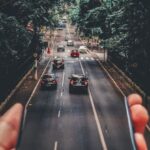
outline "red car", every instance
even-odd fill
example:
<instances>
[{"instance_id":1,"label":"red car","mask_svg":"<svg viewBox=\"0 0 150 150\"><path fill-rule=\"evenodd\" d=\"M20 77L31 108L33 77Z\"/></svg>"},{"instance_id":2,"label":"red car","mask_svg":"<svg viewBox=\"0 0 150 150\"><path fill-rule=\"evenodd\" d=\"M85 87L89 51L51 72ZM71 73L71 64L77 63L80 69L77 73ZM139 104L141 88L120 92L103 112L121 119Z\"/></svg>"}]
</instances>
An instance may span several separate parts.
<instances>
[{"instance_id":1,"label":"red car","mask_svg":"<svg viewBox=\"0 0 150 150\"><path fill-rule=\"evenodd\" d=\"M80 54L78 50L72 50L70 55L72 56L70 57L79 57Z\"/></svg>"}]
</instances>

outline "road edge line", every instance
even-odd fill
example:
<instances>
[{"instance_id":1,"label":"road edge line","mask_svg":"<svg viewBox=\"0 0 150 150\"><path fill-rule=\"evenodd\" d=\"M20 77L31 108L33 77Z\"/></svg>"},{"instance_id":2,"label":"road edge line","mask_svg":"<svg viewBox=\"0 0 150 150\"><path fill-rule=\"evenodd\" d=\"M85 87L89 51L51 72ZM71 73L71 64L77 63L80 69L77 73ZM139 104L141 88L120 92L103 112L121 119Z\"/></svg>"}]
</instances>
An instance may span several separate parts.
<instances>
[{"instance_id":1,"label":"road edge line","mask_svg":"<svg viewBox=\"0 0 150 150\"><path fill-rule=\"evenodd\" d=\"M108 150L105 140L101 125L100 121L98 117L98 116L94 102L91 92L89 86L88 89L89 97L92 108L92 109L96 123L97 129L99 134L100 142L102 145L103 150ZM81 60L79 60L80 66L83 73L85 76L85 73Z\"/></svg>"},{"instance_id":2,"label":"road edge line","mask_svg":"<svg viewBox=\"0 0 150 150\"><path fill-rule=\"evenodd\" d=\"M51 59L49 59L49 60L41 75L39 79L32 92L25 106L26 109L29 104L35 92L36 91L42 77L46 71L47 68L51 61Z\"/></svg>"},{"instance_id":3,"label":"road edge line","mask_svg":"<svg viewBox=\"0 0 150 150\"><path fill-rule=\"evenodd\" d=\"M32 67L22 78L15 87L6 98L1 104L0 106L0 110L2 110L6 104L7 104L10 99L15 93L24 81L27 77L29 75L30 75L34 68L34 66L32 66Z\"/></svg>"}]
</instances>

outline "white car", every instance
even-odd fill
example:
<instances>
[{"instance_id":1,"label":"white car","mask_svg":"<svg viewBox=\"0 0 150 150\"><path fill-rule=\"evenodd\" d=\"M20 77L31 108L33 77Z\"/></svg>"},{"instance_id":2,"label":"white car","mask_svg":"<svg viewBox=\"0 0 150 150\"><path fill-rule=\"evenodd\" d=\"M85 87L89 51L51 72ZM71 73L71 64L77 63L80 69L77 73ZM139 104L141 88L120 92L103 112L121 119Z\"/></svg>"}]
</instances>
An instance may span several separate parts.
<instances>
[{"instance_id":1,"label":"white car","mask_svg":"<svg viewBox=\"0 0 150 150\"><path fill-rule=\"evenodd\" d=\"M80 53L87 53L88 49L87 47L83 45L84 46L80 46L78 50L79 50Z\"/></svg>"},{"instance_id":2,"label":"white car","mask_svg":"<svg viewBox=\"0 0 150 150\"><path fill-rule=\"evenodd\" d=\"M67 46L74 46L74 42L72 40L68 40L67 42Z\"/></svg>"}]
</instances>

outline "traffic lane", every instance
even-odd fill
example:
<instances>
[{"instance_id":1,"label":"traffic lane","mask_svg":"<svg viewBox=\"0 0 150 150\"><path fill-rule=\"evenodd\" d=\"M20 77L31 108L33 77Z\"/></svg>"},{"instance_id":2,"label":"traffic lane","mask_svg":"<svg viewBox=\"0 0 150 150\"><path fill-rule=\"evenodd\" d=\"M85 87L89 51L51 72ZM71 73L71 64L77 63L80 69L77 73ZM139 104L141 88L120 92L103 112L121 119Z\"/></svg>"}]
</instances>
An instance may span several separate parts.
<instances>
[{"instance_id":1,"label":"traffic lane","mask_svg":"<svg viewBox=\"0 0 150 150\"><path fill-rule=\"evenodd\" d=\"M132 150L131 142L129 132L127 120L125 107L124 104L123 99L114 88L112 84L111 84L106 76L102 70L101 70L96 61L89 61L85 60L87 61L82 61L84 67L89 76L89 82L90 82L89 86L93 97L97 112L99 116L99 119L102 125L103 131L107 145L108 145L108 149L115 150Z\"/></svg>"},{"instance_id":2,"label":"traffic lane","mask_svg":"<svg viewBox=\"0 0 150 150\"><path fill-rule=\"evenodd\" d=\"M82 74L82 73L79 61L77 60L71 59L73 60L68 59L70 60L66 61L64 84L64 92L62 97L60 100L61 106L60 111L60 115L58 125L58 149L65 150L100 150L102 149L98 134L96 125L90 103L88 95L80 94L70 94L69 91L69 82L68 77L73 73L75 73Z\"/></svg>"},{"instance_id":3,"label":"traffic lane","mask_svg":"<svg viewBox=\"0 0 150 150\"><path fill-rule=\"evenodd\" d=\"M53 149L55 141L56 136L55 132L57 131L58 119L57 119L59 107L60 92L62 89L61 84L58 84L58 86L57 90L43 90L37 89L37 91L34 96L31 102L29 105L26 120L24 129L22 137L21 145L19 149L22 150L34 150L32 149L41 150L46 150ZM62 83L62 71L58 71L57 74L60 83L61 81Z\"/></svg>"}]
</instances>

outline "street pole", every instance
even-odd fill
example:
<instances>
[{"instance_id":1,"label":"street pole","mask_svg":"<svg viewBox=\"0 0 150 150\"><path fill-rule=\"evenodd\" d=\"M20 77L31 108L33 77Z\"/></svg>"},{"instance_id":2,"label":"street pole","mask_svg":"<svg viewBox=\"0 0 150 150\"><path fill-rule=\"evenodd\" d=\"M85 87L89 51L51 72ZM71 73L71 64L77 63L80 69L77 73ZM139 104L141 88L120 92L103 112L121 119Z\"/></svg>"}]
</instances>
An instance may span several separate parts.
<instances>
[{"instance_id":1,"label":"street pole","mask_svg":"<svg viewBox=\"0 0 150 150\"><path fill-rule=\"evenodd\" d=\"M38 63L37 57L37 53L34 53L34 59L35 57L34 64L34 71L35 69L34 75L34 79L37 80L38 80L38 75L37 71Z\"/></svg>"},{"instance_id":2,"label":"street pole","mask_svg":"<svg viewBox=\"0 0 150 150\"><path fill-rule=\"evenodd\" d=\"M36 57L35 62L35 70L34 79L37 80L38 79L37 70L37 64L38 62Z\"/></svg>"}]
</instances>

